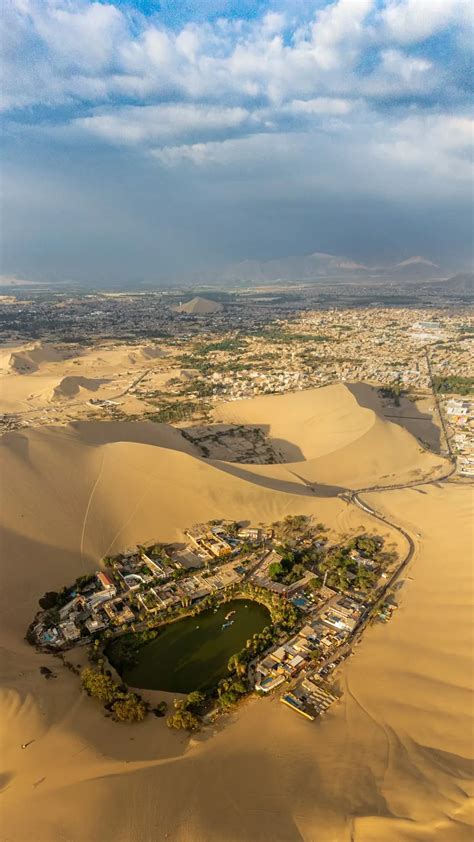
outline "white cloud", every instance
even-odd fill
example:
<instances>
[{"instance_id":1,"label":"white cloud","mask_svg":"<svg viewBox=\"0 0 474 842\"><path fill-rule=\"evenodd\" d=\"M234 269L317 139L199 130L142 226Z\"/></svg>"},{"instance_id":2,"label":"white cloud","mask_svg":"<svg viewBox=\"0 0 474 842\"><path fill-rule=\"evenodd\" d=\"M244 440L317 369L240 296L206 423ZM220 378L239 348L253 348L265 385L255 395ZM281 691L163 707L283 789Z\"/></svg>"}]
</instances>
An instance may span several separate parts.
<instances>
[{"instance_id":1,"label":"white cloud","mask_svg":"<svg viewBox=\"0 0 474 842\"><path fill-rule=\"evenodd\" d=\"M430 61L407 55L402 60L399 48L448 27L467 23L468 0L430 0L427 12L427 0L387 0L380 11L375 0L340 0L316 6L310 22L295 22L290 0L287 14L271 12L251 22L222 19L213 24L185 24L180 31L168 30L159 24L159 17L130 16L114 5L83 0L9 0L3 17L5 58L3 90L8 108L36 105L59 106L85 100L95 105L130 96L145 104L162 100L228 101L248 108L248 100L265 100L278 106L292 100L308 100L322 97L377 96L377 85L383 93L387 83L385 77L390 73L390 87L401 94L413 88L413 78L426 76ZM380 56L368 78L358 70L358 63L369 49Z\"/></svg>"},{"instance_id":2,"label":"white cloud","mask_svg":"<svg viewBox=\"0 0 474 842\"><path fill-rule=\"evenodd\" d=\"M381 13L381 18L388 34L401 43L413 43L428 38L437 32L451 25L456 24L467 26L472 25L472 7L471 0L389 0Z\"/></svg>"},{"instance_id":3,"label":"white cloud","mask_svg":"<svg viewBox=\"0 0 474 842\"><path fill-rule=\"evenodd\" d=\"M362 44L367 38L367 32L364 28L364 22L367 16L374 6L374 0L339 0L318 12L312 28L311 49L319 66L326 70L337 68L340 63L346 64L353 61L357 56Z\"/></svg>"},{"instance_id":4,"label":"white cloud","mask_svg":"<svg viewBox=\"0 0 474 842\"><path fill-rule=\"evenodd\" d=\"M291 101L285 106L284 110L288 113L310 115L344 115L349 113L354 108L355 103L349 100L338 98L322 97L318 97L313 99L305 100L296 99Z\"/></svg>"},{"instance_id":5,"label":"white cloud","mask_svg":"<svg viewBox=\"0 0 474 842\"><path fill-rule=\"evenodd\" d=\"M474 122L470 117L462 115L433 115L429 114L409 117L393 125L383 139L376 139L372 144L373 154L402 173L416 173L430 185L434 173L436 173L436 181L445 180L447 184L452 183L455 188L458 182L469 187L473 178L472 145L474 134Z\"/></svg>"},{"instance_id":6,"label":"white cloud","mask_svg":"<svg viewBox=\"0 0 474 842\"><path fill-rule=\"evenodd\" d=\"M464 152L459 145L447 142L442 132L459 135L464 125L461 79L456 89L455 62L411 47L436 32L465 26L468 16L468 0L428 0L367 0L338 0L314 3L313 17L299 21L290 0L286 12L269 12L252 21L221 19L213 23L185 24L175 31L161 26L159 15L147 17L108 3L83 0L9 0L2 22L5 28L3 89L6 109L24 108L23 120L34 127L36 121L72 141L77 134L117 144L141 147L168 168L184 161L201 166L210 161L225 163L240 155L261 161L269 149L290 152L291 145L306 156L308 147L321 148L324 134L343 157L354 154L353 137L359 136L369 143L375 160L426 172L425 161L430 159L440 168L434 175L446 178L453 169L456 181L466 173ZM448 83L461 115L443 113L442 92L448 89ZM431 142L434 151L418 152ZM54 111L67 108L66 126L63 112Z\"/></svg>"},{"instance_id":7,"label":"white cloud","mask_svg":"<svg viewBox=\"0 0 474 842\"><path fill-rule=\"evenodd\" d=\"M227 108L223 107L187 104L178 105L132 106L103 109L89 117L77 118L73 126L115 143L146 143L202 132L209 134L218 131L233 129L242 125L249 117L249 113L242 107Z\"/></svg>"},{"instance_id":8,"label":"white cloud","mask_svg":"<svg viewBox=\"0 0 474 842\"><path fill-rule=\"evenodd\" d=\"M392 49L382 51L381 56L381 72L390 76L398 80L402 80L407 83L419 82L420 80L424 80L425 74L432 71L432 62L418 57L411 57L398 50Z\"/></svg>"},{"instance_id":9,"label":"white cloud","mask_svg":"<svg viewBox=\"0 0 474 842\"><path fill-rule=\"evenodd\" d=\"M198 143L173 146L165 146L151 150L152 156L166 167L172 167L177 166L185 162L190 162L195 165L201 165L219 161L224 147L230 141L225 141L221 143L217 142Z\"/></svg>"},{"instance_id":10,"label":"white cloud","mask_svg":"<svg viewBox=\"0 0 474 842\"><path fill-rule=\"evenodd\" d=\"M127 35L125 19L115 6L96 3L69 8L45 3L46 12L34 3L28 5L35 31L56 61L62 68L79 68L89 73L105 68L112 62L115 50Z\"/></svg>"}]
</instances>

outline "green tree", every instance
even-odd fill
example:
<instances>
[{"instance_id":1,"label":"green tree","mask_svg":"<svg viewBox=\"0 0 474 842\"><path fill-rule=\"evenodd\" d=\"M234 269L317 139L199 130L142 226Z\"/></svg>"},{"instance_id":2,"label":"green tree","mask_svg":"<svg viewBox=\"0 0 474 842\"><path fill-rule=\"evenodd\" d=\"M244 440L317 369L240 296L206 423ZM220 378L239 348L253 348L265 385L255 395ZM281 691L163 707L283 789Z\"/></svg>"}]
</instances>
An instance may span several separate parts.
<instances>
[{"instance_id":1,"label":"green tree","mask_svg":"<svg viewBox=\"0 0 474 842\"><path fill-rule=\"evenodd\" d=\"M195 731L199 729L200 725L200 721L198 717L190 711L186 710L178 710L167 719L167 724L169 728L180 729L191 731Z\"/></svg>"},{"instance_id":2,"label":"green tree","mask_svg":"<svg viewBox=\"0 0 474 842\"><path fill-rule=\"evenodd\" d=\"M283 576L285 572L284 568L280 562L274 562L268 566L268 575L272 581L279 581Z\"/></svg>"},{"instance_id":3,"label":"green tree","mask_svg":"<svg viewBox=\"0 0 474 842\"><path fill-rule=\"evenodd\" d=\"M206 698L205 694L200 691L196 690L189 693L186 698L185 702L186 710L189 710L194 713L198 713L201 709L205 702Z\"/></svg>"},{"instance_id":4,"label":"green tree","mask_svg":"<svg viewBox=\"0 0 474 842\"><path fill-rule=\"evenodd\" d=\"M44 610L48 610L55 607L58 601L58 596L59 596L58 592L51 591L45 593L39 600L39 604Z\"/></svg>"},{"instance_id":5,"label":"green tree","mask_svg":"<svg viewBox=\"0 0 474 842\"><path fill-rule=\"evenodd\" d=\"M111 710L118 721L131 722L139 722L144 720L147 714L147 706L143 700L139 698L136 694L129 692L121 698L117 699L112 706Z\"/></svg>"},{"instance_id":6,"label":"green tree","mask_svg":"<svg viewBox=\"0 0 474 842\"><path fill-rule=\"evenodd\" d=\"M105 703L111 703L116 700L118 692L118 686L109 675L91 667L86 667L81 674L82 685L88 694L97 698Z\"/></svg>"}]
</instances>

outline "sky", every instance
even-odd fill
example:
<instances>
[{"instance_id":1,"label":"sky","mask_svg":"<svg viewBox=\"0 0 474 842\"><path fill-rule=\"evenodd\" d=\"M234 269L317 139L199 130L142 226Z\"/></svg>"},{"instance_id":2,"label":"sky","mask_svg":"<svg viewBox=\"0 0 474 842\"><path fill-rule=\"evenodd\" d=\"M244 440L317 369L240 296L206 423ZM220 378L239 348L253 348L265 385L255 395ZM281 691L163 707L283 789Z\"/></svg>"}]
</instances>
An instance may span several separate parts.
<instances>
[{"instance_id":1,"label":"sky","mask_svg":"<svg viewBox=\"0 0 474 842\"><path fill-rule=\"evenodd\" d=\"M89 2L85 0L4 0L2 27L2 274L41 281L162 282L200 277L241 260L327 252L367 263L389 263L419 254L455 269L469 266L472 255L472 0L239 0L150 0Z\"/></svg>"}]
</instances>

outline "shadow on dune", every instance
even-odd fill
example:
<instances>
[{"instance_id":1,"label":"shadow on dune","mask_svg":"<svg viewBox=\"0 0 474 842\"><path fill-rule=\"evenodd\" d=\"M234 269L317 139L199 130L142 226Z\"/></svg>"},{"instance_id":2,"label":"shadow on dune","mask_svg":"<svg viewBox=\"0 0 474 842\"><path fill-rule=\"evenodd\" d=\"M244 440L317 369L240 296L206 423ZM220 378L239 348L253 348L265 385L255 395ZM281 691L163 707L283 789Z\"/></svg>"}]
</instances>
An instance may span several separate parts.
<instances>
[{"instance_id":1,"label":"shadow on dune","mask_svg":"<svg viewBox=\"0 0 474 842\"><path fill-rule=\"evenodd\" d=\"M304 462L306 461L300 449L297 445L283 439L271 439L272 444L282 452L286 454L286 457L281 464L297 462Z\"/></svg>"},{"instance_id":2,"label":"shadow on dune","mask_svg":"<svg viewBox=\"0 0 474 842\"><path fill-rule=\"evenodd\" d=\"M9 783L13 780L15 776L13 772L4 771L6 772L0 773L0 792L1 792L8 788Z\"/></svg>"},{"instance_id":3,"label":"shadow on dune","mask_svg":"<svg viewBox=\"0 0 474 842\"><path fill-rule=\"evenodd\" d=\"M17 449L19 446L26 451L29 443L38 437L44 440L53 439L55 443L60 441L79 442L87 446L97 447L102 445L116 443L135 443L176 450L196 456L200 455L199 450L186 440L179 429L167 424L160 424L148 421L75 421L66 426L47 425L36 428L30 428L26 431L16 431L5 433L1 440L3 446L12 446L14 442Z\"/></svg>"},{"instance_id":4,"label":"shadow on dune","mask_svg":"<svg viewBox=\"0 0 474 842\"><path fill-rule=\"evenodd\" d=\"M259 425L268 439L273 448L281 457L281 463L290 463L306 461L306 458L298 445L283 439L273 438L270 435L270 425Z\"/></svg>"},{"instance_id":5,"label":"shadow on dune","mask_svg":"<svg viewBox=\"0 0 474 842\"><path fill-rule=\"evenodd\" d=\"M335 497L345 490L343 487L309 483L295 472L290 470L285 466L281 466L289 476L295 476L299 481L295 482L278 478L248 470L234 463L221 462L217 460L208 460L217 469L257 486L261 486L270 490L294 495L324 497ZM261 467L253 465L254 469Z\"/></svg>"},{"instance_id":6,"label":"shadow on dune","mask_svg":"<svg viewBox=\"0 0 474 842\"><path fill-rule=\"evenodd\" d=\"M431 765L435 766L441 771L450 776L466 780L471 780L474 776L474 759L463 756L436 748L417 744L417 750Z\"/></svg>"},{"instance_id":7,"label":"shadow on dune","mask_svg":"<svg viewBox=\"0 0 474 842\"><path fill-rule=\"evenodd\" d=\"M381 417L400 426L413 436L424 446L439 454L441 446L441 431L434 423L430 414L421 412L415 403L406 398L401 398L398 408L394 403L384 402L375 388L363 383L346 384L348 389L355 398L360 406L374 411Z\"/></svg>"},{"instance_id":8,"label":"shadow on dune","mask_svg":"<svg viewBox=\"0 0 474 842\"><path fill-rule=\"evenodd\" d=\"M298 734L295 757L291 751L289 742L281 734L277 741L281 746L281 752L266 743L266 736L257 737L253 746L240 741L241 727L227 722L224 734L206 741L205 750L193 750L176 762L161 763L154 768L138 770L114 778L114 802L119 806L136 793L155 792L146 815L146 831L156 828L168 829L167 823L186 809L182 825L183 837L192 829L193 838L219 842L226 839L235 842L300 842L319 838L318 827L326 831L329 821L333 840L349 840L348 827L352 818L376 815L390 820L396 818L383 795L373 770L366 763L350 770L342 762L339 776L333 777L325 773L324 766L315 761L318 749L318 729ZM111 811L111 821L120 827L122 807ZM314 836L307 836L308 824L313 828ZM219 739L224 740L225 752L219 744ZM165 790L167 794L165 802L162 795Z\"/></svg>"},{"instance_id":9,"label":"shadow on dune","mask_svg":"<svg viewBox=\"0 0 474 842\"><path fill-rule=\"evenodd\" d=\"M234 842L303 842L304 838L293 815L293 807L278 784L272 759L255 751L231 752L223 761L212 750L208 752L190 753L184 757L149 768L113 776L114 805L104 802L109 814L110 839L119 838L128 803L142 800L144 793L148 793L146 816L137 816L134 826L141 839L176 839L176 816L181 816L180 827L182 838L220 842L227 840ZM88 781L85 785L89 786L94 782Z\"/></svg>"},{"instance_id":10,"label":"shadow on dune","mask_svg":"<svg viewBox=\"0 0 474 842\"><path fill-rule=\"evenodd\" d=\"M79 548L75 550L54 545L38 539L31 538L7 527L2 527L0 533L0 544L2 555L2 571L3 587L0 592L0 613L3 629L21 627L21 640L23 644L23 636L40 607L38 601L46 590L60 590L66 584L71 584L78 575L94 572L97 568L97 560L90 554L81 555Z\"/></svg>"},{"instance_id":11,"label":"shadow on dune","mask_svg":"<svg viewBox=\"0 0 474 842\"><path fill-rule=\"evenodd\" d=\"M270 425L261 423L218 423L183 427L183 433L191 438L202 435L203 426L209 431L202 443L208 449L213 443L224 449L227 447L231 463L239 462L230 457L235 457L231 444L240 438L251 445L251 436L255 430L261 431L269 448L273 451L275 458L264 462L263 464L281 464L305 461L305 456L298 445L283 439L273 438L270 434ZM258 460L258 450L262 445L261 441L256 443L255 450L255 461L246 460L247 464L261 464ZM213 459L212 455L203 454L200 445L196 442L196 447L200 449L205 458Z\"/></svg>"}]
</instances>

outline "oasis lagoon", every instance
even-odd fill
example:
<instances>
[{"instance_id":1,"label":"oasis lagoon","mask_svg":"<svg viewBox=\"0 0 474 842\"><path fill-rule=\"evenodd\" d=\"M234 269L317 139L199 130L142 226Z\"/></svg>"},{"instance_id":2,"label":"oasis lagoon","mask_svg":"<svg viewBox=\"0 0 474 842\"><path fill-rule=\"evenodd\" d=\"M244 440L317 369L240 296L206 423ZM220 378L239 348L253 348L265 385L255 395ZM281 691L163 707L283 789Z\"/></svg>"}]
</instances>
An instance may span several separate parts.
<instances>
[{"instance_id":1,"label":"oasis lagoon","mask_svg":"<svg viewBox=\"0 0 474 842\"><path fill-rule=\"evenodd\" d=\"M248 599L241 599L228 602L215 609L209 609L195 616L176 621L163 628L155 639L140 646L135 665L129 669L122 670L122 677L130 687L185 693L197 690L207 693L213 690L221 679L229 676L227 665L230 657L244 648L247 640L271 623L270 613L265 607ZM107 653L112 664L118 668L114 660L114 646L112 642Z\"/></svg>"}]
</instances>

